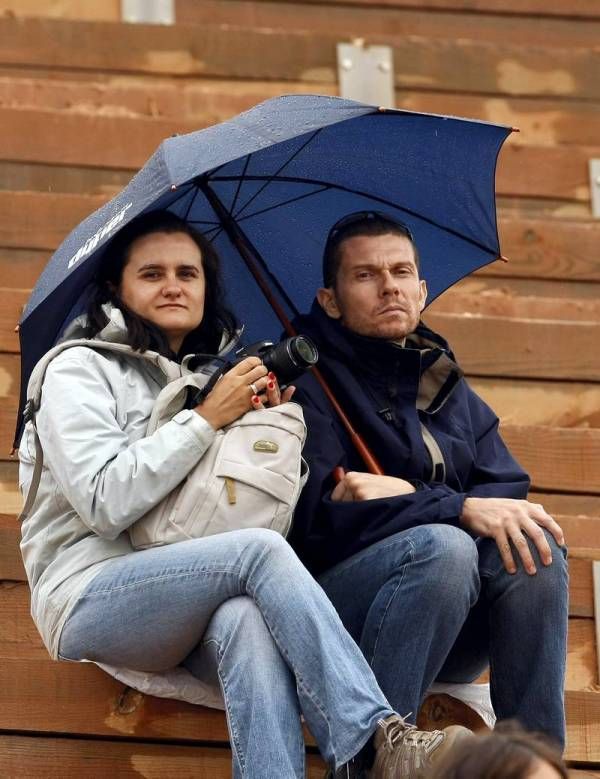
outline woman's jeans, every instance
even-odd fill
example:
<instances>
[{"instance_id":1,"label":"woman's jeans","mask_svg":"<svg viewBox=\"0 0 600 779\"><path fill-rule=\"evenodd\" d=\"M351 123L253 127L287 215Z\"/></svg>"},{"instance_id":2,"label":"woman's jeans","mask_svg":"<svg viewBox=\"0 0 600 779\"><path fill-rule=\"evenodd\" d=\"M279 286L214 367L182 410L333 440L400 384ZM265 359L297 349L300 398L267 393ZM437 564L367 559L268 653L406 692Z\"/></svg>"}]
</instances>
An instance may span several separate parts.
<instances>
[{"instance_id":1,"label":"woman's jeans","mask_svg":"<svg viewBox=\"0 0 600 779\"><path fill-rule=\"evenodd\" d=\"M338 611L347 629L362 649L391 705L402 715L411 712L414 719L425 693L433 681L464 683L474 681L489 665L492 703L498 719L517 718L526 728L544 732L562 746L565 743L564 688L568 610L568 578L565 549L560 549L547 532L554 562L546 568L533 548L532 554L537 563L537 573L530 577L518 562L516 575L506 573L494 540L486 538L474 541L464 530L442 524L420 526L398 533L362 551L328 571L318 579Z\"/></svg>"},{"instance_id":2,"label":"woman's jeans","mask_svg":"<svg viewBox=\"0 0 600 779\"><path fill-rule=\"evenodd\" d=\"M282 537L271 530L247 529L137 552L111 561L89 584L72 611L60 636L60 657L67 659L86 659L134 670L163 671L181 664L204 682L219 682L224 697L232 748L234 777L271 778L304 777L304 744L300 718L302 712L325 760L337 767L350 759L365 745L380 720L393 713L363 656L342 625L331 603Z\"/></svg>"}]
</instances>

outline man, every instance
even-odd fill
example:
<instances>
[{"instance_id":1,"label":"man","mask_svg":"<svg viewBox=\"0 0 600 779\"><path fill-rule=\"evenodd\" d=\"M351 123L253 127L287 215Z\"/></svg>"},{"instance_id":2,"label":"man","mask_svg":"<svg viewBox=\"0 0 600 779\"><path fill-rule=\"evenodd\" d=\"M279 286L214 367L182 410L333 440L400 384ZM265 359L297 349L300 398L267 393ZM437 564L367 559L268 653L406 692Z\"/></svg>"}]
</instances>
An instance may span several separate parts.
<instances>
[{"instance_id":1,"label":"man","mask_svg":"<svg viewBox=\"0 0 600 779\"><path fill-rule=\"evenodd\" d=\"M304 454L312 469L295 514L291 543L316 576L369 661L383 691L397 711L415 714L431 682L471 682L489 666L492 702L498 719L517 718L525 727L546 733L562 746L565 733L563 695L568 607L567 573L562 530L540 505L526 501L529 479L499 438L497 416L469 387L446 342L419 321L427 296L426 282L420 278L418 252L409 229L382 213L366 212L347 216L331 229L324 254L324 284L310 314L296 321L297 330L312 337L320 350L319 367L349 418L380 464L386 476L369 474L345 428L313 375L300 378L294 399L303 405L309 432ZM346 471L337 484L332 474L338 465Z\"/></svg>"}]
</instances>

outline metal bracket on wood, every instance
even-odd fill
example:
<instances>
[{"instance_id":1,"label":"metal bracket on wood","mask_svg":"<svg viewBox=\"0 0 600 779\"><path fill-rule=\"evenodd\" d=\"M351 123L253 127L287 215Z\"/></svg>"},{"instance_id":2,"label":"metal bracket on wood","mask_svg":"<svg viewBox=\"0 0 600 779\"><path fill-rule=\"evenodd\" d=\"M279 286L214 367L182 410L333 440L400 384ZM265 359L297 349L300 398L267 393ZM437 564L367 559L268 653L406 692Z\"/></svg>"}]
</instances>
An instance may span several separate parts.
<instances>
[{"instance_id":1,"label":"metal bracket on wood","mask_svg":"<svg viewBox=\"0 0 600 779\"><path fill-rule=\"evenodd\" d=\"M393 54L390 46L373 46L365 47L363 39L357 39L350 43L337 43L338 76L340 96L380 106L393 108L395 105Z\"/></svg>"},{"instance_id":2,"label":"metal bracket on wood","mask_svg":"<svg viewBox=\"0 0 600 779\"><path fill-rule=\"evenodd\" d=\"M594 611L596 635L596 654L599 679L600 677L600 561L593 561L593 576L594 598Z\"/></svg>"},{"instance_id":3,"label":"metal bracket on wood","mask_svg":"<svg viewBox=\"0 0 600 779\"><path fill-rule=\"evenodd\" d=\"M590 182L591 200L592 213L595 218L600 218L600 159L589 159Z\"/></svg>"},{"instance_id":4,"label":"metal bracket on wood","mask_svg":"<svg viewBox=\"0 0 600 779\"><path fill-rule=\"evenodd\" d=\"M133 23L159 24L170 25L175 24L175 13L174 0L121 0L121 17L124 22Z\"/></svg>"}]
</instances>

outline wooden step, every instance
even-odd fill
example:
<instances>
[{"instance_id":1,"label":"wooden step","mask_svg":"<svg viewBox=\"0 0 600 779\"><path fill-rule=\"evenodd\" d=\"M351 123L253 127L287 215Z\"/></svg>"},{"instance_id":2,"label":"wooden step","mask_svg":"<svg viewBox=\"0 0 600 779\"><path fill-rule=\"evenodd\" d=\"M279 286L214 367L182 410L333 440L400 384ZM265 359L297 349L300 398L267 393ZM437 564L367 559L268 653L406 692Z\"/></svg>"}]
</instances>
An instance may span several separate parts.
<instances>
[{"instance_id":1,"label":"wooden step","mask_svg":"<svg viewBox=\"0 0 600 779\"><path fill-rule=\"evenodd\" d=\"M297 29L326 30L328 18L332 29L366 35L378 32L394 34L402 31L407 35L428 35L432 37L443 37L451 32L458 38L465 30L487 40L506 40L516 33L518 41L545 42L559 43L567 38L572 44L583 43L587 40L586 31L581 29L587 22L593 30L600 13L593 0L553 0L546 4L539 0L509 0L505 3L495 0L366 0L258 0L205 0L200 4L192 0L177 0L177 22L183 24L233 24L237 23L249 27L289 27ZM585 17L585 23L576 19L580 16ZM544 25L539 22L545 16Z\"/></svg>"},{"instance_id":2,"label":"wooden step","mask_svg":"<svg viewBox=\"0 0 600 779\"><path fill-rule=\"evenodd\" d=\"M125 742L105 739L94 740L82 739L31 737L16 735L2 735L0 739L0 775L5 779L72 779L105 779L109 776L127 779L228 779L231 775L231 753L228 748L147 743L136 741ZM323 779L326 765L318 755L311 754L307 756L307 779Z\"/></svg>"},{"instance_id":3,"label":"wooden step","mask_svg":"<svg viewBox=\"0 0 600 779\"><path fill-rule=\"evenodd\" d=\"M594 612L592 571L592 561L600 558L600 517L582 517L553 514L564 531L570 555L569 567L570 571L570 615L574 617L594 617ZM0 549L0 581L26 582L26 578L19 549L20 529L15 513L10 513L0 492ZM14 500L20 500L15 487Z\"/></svg>"},{"instance_id":4,"label":"wooden step","mask_svg":"<svg viewBox=\"0 0 600 779\"><path fill-rule=\"evenodd\" d=\"M600 494L600 429L579 429L508 425L501 425L501 434L509 448L518 461L531 475L533 488L540 490L548 489L564 492L583 492Z\"/></svg>"},{"instance_id":5,"label":"wooden step","mask_svg":"<svg viewBox=\"0 0 600 779\"><path fill-rule=\"evenodd\" d=\"M0 63L0 105L13 108L60 110L71 114L138 117L149 119L195 122L197 128L221 122L269 98L292 92L310 93L311 83L266 80L246 81L185 77L130 75L124 77L93 72L62 72L51 69L36 69L34 74L25 67L3 67ZM587 102L576 102L565 124L561 122L561 132L565 133L564 142L594 145L598 138L593 134L594 116ZM589 135L583 135L584 118L593 126ZM338 93L333 83L330 87L323 85L323 91L333 94ZM546 110L552 111L552 103Z\"/></svg>"},{"instance_id":6,"label":"wooden step","mask_svg":"<svg viewBox=\"0 0 600 779\"><path fill-rule=\"evenodd\" d=\"M0 64L121 72L213 76L235 78L297 80L330 83L335 82L337 67L335 49L340 33L328 31L320 33L292 30L253 29L228 25L127 25L111 22L60 21L52 19L20 19L8 16L0 19L0 37L7 42L0 57ZM475 31L472 38L430 38L426 35L389 36L383 33L370 35L367 42L392 44L396 66L396 85L400 88L423 83L423 74L427 73L427 88L453 92L552 95L597 99L600 94L594 49L585 47L577 48L513 43L510 38L497 42L477 39Z\"/></svg>"},{"instance_id":7,"label":"wooden step","mask_svg":"<svg viewBox=\"0 0 600 779\"><path fill-rule=\"evenodd\" d=\"M531 476L533 490L555 490L563 492L600 494L600 429L574 428L556 428L543 426L502 424L500 430L503 438L518 461ZM0 460L10 460L16 417L16 396L3 401L4 412L0 420Z\"/></svg>"},{"instance_id":8,"label":"wooden step","mask_svg":"<svg viewBox=\"0 0 600 779\"><path fill-rule=\"evenodd\" d=\"M525 318L506 319L502 317L464 313L441 313L426 311L423 316L424 322L435 331L441 333L451 344L458 360L468 376L498 376L520 378L534 378L598 381L600 377L600 352L597 348L600 336L600 322L590 321L580 322L560 319L540 320Z\"/></svg>"},{"instance_id":9,"label":"wooden step","mask_svg":"<svg viewBox=\"0 0 600 779\"><path fill-rule=\"evenodd\" d=\"M509 15L531 15L537 16L552 15L567 17L600 18L600 11L595 0L419 0L418 7L425 11L442 9L462 12L467 11L473 11L485 13L503 13ZM305 0L311 5L319 5L325 2L335 4L352 5L376 8L383 6L397 8L415 8L415 0ZM186 6L192 4L194 0L179 0L180 4L185 2ZM30 2L40 2L40 0L30 0ZM281 0L286 3L291 0Z\"/></svg>"},{"instance_id":10,"label":"wooden step","mask_svg":"<svg viewBox=\"0 0 600 779\"><path fill-rule=\"evenodd\" d=\"M197 121L79 114L65 111L0 107L0 121L3 127L3 160L26 163L46 163L63 166L82 166L133 172L142 167L163 139L173 134L189 132L203 128ZM589 159L600 157L600 146L570 146L550 147L518 144L508 140L501 153L496 182L497 194L506 196L559 198L565 200L587 202L590 198L589 175ZM3 22L0 18L0 35Z\"/></svg>"},{"instance_id":11,"label":"wooden step","mask_svg":"<svg viewBox=\"0 0 600 779\"><path fill-rule=\"evenodd\" d=\"M418 7L421 12L443 11L466 12L477 14L496 14L510 16L528 16L533 15L534 19L541 16L591 19L600 18L600 13L595 0L551 0L547 3L542 0L420 0ZM120 5L114 0L107 2L82 2L82 0L60 0L60 2L48 2L48 0L1 0L0 8L18 16L46 17L66 19L110 20L117 21L121 19ZM415 9L415 0L302 0L309 6L313 8L322 6L328 9L339 5L370 9L374 8L407 9ZM198 4L193 0L176 0L176 17L180 22L197 20ZM297 0L280 0L280 5L297 4ZM229 3L233 6L239 4Z\"/></svg>"},{"instance_id":12,"label":"wooden step","mask_svg":"<svg viewBox=\"0 0 600 779\"><path fill-rule=\"evenodd\" d=\"M140 739L165 739L203 743L227 741L224 713L173 701L145 696L123 686L91 664L57 663L50 660L37 635L28 613L28 591L25 584L0 586L0 607L2 631L0 635L0 681L3 691L3 706L0 712L0 729L34 733L60 733L80 736L125 737ZM568 757L572 760L600 760L600 744L588 739L600 710L600 693L593 621L589 619L570 619L568 667L566 693L569 729Z\"/></svg>"},{"instance_id":13,"label":"wooden step","mask_svg":"<svg viewBox=\"0 0 600 779\"><path fill-rule=\"evenodd\" d=\"M479 272L484 275L505 278L540 279L576 282L600 282L600 223L596 220L536 218L501 209L499 221L502 251L509 257L509 263L495 262ZM109 199L109 195L20 191L4 191L0 190L0 248L0 279L9 275L4 265L15 266L15 257L5 250L20 249L54 251L70 231L87 216L99 208ZM24 287L32 286L30 282L0 285ZM471 277L464 281L472 285L478 282ZM446 293L436 305L442 304L447 298Z\"/></svg>"},{"instance_id":14,"label":"wooden step","mask_svg":"<svg viewBox=\"0 0 600 779\"><path fill-rule=\"evenodd\" d=\"M600 429L600 392L595 384L583 382L552 382L541 380L517 380L498 378L472 377L468 380L474 390L492 407L504 424L542 426L556 428L575 428ZM0 353L0 407L7 426L0 422L0 449L5 450L10 443L19 390L20 358L18 354Z\"/></svg>"},{"instance_id":15,"label":"wooden step","mask_svg":"<svg viewBox=\"0 0 600 779\"><path fill-rule=\"evenodd\" d=\"M65 72L38 69L32 74L26 67L8 68L0 66L0 104L6 107L30 109L49 109L88 115L119 116L196 121L200 127L222 121L268 98L291 92L311 93L311 83L257 80L249 82L204 78L200 80L188 77L130 75L126 78L91 72ZM432 91L420 91L416 84L412 89L401 89L396 94L396 107L408 110L468 117L519 128L520 132L512 137L511 141L519 145L552 146L556 145L597 146L600 131L600 107L592 102L574 99L562 100L558 97L532 98L509 95L493 98L469 94ZM337 84L319 86L319 93L337 94Z\"/></svg>"}]
</instances>

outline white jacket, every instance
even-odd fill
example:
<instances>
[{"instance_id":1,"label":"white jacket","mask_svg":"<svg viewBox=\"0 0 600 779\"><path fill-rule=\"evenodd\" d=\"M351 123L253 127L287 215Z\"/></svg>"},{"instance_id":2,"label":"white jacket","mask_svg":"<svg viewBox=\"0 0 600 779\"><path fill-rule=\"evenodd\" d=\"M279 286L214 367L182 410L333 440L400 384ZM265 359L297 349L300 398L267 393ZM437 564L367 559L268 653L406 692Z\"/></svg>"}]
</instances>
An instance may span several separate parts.
<instances>
[{"instance_id":1,"label":"white jacket","mask_svg":"<svg viewBox=\"0 0 600 779\"><path fill-rule=\"evenodd\" d=\"M195 412L185 409L147 438L145 432L156 396L168 381L189 371L185 359L181 365L162 358L159 367L146 361L75 346L59 354L47 368L36 424L44 455L44 464L37 496L27 519L23 522L21 549L31 591L32 617L52 658L57 658L61 630L76 601L89 582L112 558L134 553L126 529L173 490L201 458L217 434L210 424ZM177 697L198 704L222 707L220 691L205 687L182 667L165 674L149 674L101 666L122 681L142 691L165 697ZM35 451L33 431L30 422L25 429L19 452L20 462L19 478L21 491L26 495L33 474ZM112 308L109 323L97 337L105 341L124 342L126 331L121 312ZM75 323L65 337L81 337L81 321Z\"/></svg>"}]
</instances>

